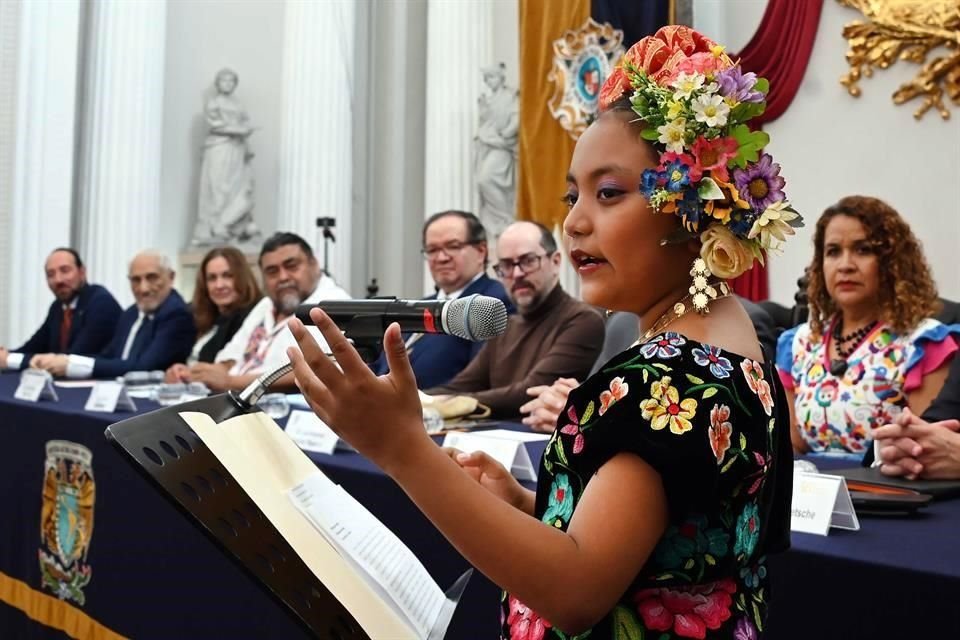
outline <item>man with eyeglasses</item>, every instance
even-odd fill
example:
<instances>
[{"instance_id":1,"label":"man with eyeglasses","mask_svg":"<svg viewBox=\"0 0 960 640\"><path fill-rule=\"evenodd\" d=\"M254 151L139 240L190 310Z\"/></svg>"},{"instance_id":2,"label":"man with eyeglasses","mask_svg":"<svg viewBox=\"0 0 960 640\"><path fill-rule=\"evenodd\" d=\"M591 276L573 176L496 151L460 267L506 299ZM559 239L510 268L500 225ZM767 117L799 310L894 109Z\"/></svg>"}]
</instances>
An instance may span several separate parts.
<instances>
[{"instance_id":1,"label":"man with eyeglasses","mask_svg":"<svg viewBox=\"0 0 960 640\"><path fill-rule=\"evenodd\" d=\"M33 367L45 369L55 375L73 378L113 378L131 371L163 370L188 356L195 338L195 329L193 317L179 293L173 287L175 273L167 256L148 249L136 255L129 265L128 278L135 303L120 315L112 340L98 355L91 357L74 354L42 354L34 356L29 364Z\"/></svg>"},{"instance_id":2,"label":"man with eyeglasses","mask_svg":"<svg viewBox=\"0 0 960 640\"><path fill-rule=\"evenodd\" d=\"M448 210L431 215L423 225L422 252L435 283L436 293L427 299L449 300L474 294L498 298L504 302L509 313L513 313L513 306L502 284L484 274L488 257L486 232L482 224L474 214L464 211ZM410 361L420 389L445 384L461 371L478 353L482 344L443 334L413 334L405 336ZM382 354L374 365L374 370L380 375L390 370Z\"/></svg>"},{"instance_id":3,"label":"man with eyeglasses","mask_svg":"<svg viewBox=\"0 0 960 640\"><path fill-rule=\"evenodd\" d=\"M505 334L487 341L475 359L448 384L430 389L426 393L439 395L452 394L469 395L490 408L493 417L514 418L527 399L526 388L550 384L559 377L579 378L588 374L601 349L604 336L604 322L600 313L592 307L569 296L559 284L561 256L552 233L539 223L524 221L509 225L500 236L497 246L498 261L493 268L519 313L510 317Z\"/></svg>"}]
</instances>

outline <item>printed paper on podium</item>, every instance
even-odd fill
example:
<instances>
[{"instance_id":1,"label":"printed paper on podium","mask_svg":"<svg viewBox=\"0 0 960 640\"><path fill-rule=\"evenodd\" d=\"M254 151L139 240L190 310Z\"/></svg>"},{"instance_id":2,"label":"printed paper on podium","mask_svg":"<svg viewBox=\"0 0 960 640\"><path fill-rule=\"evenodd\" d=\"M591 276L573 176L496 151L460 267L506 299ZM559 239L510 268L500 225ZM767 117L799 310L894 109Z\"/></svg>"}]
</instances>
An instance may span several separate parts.
<instances>
[{"instance_id":1,"label":"printed paper on podium","mask_svg":"<svg viewBox=\"0 0 960 640\"><path fill-rule=\"evenodd\" d=\"M205 413L185 412L179 415L219 460L314 574L351 614L371 638L413 638L435 640L443 637L465 584L462 577L450 593L444 594L408 548L369 512L338 485L333 484L280 428L274 421L261 412L234 417L219 423ZM356 543L365 542L378 547L373 553ZM348 528L356 536L344 536ZM401 580L389 580L403 575Z\"/></svg>"}]
</instances>

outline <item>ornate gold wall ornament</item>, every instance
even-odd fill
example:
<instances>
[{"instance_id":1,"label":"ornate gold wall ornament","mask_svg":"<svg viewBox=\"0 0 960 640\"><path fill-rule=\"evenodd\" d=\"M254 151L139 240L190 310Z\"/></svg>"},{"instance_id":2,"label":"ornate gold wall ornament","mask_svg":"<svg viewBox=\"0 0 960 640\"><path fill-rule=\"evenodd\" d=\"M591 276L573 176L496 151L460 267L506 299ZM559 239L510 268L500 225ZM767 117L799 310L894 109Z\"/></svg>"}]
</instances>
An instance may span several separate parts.
<instances>
[{"instance_id":1,"label":"ornate gold wall ornament","mask_svg":"<svg viewBox=\"0 0 960 640\"><path fill-rule=\"evenodd\" d=\"M923 97L923 101L913 116L919 120L931 107L935 107L943 119L949 119L950 113L944 105L944 92L955 104L960 105L960 0L837 0L840 4L859 10L869 22L854 21L844 26L843 37L848 40L849 46L846 56L851 71L839 80L853 97L859 97L861 90L858 84L862 76L871 77L875 66L884 70L900 59L924 65L912 81L902 84L892 96L895 104L902 104L917 97ZM926 61L929 52L942 47L945 54Z\"/></svg>"}]
</instances>

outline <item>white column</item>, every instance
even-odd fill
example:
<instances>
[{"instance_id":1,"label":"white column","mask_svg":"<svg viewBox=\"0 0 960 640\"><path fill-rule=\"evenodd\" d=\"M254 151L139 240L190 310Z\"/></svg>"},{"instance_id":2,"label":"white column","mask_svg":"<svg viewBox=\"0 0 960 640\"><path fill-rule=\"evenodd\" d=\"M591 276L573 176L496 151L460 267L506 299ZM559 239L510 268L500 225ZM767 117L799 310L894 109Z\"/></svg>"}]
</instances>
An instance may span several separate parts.
<instances>
[{"instance_id":1,"label":"white column","mask_svg":"<svg viewBox=\"0 0 960 640\"><path fill-rule=\"evenodd\" d=\"M7 260L3 291L6 326L2 344L13 346L25 340L41 324L52 298L43 275L43 261L53 248L70 245L74 163L76 90L81 2L77 0L62 0L58 2L2 2L0 20L3 24L3 76L10 81L4 88L14 90L4 98L7 124L12 120L13 129L2 136L2 146L13 151L12 171L5 151L7 182L0 197L9 208L6 215L3 254Z\"/></svg>"},{"instance_id":2,"label":"white column","mask_svg":"<svg viewBox=\"0 0 960 640\"><path fill-rule=\"evenodd\" d=\"M481 68L493 62L493 35L494 9L491 0L472 0L468 2L450 2L446 0L429 0L428 9L424 217L445 209L459 209L477 213L478 198L474 178L474 152L473 141L478 125L478 102L483 85ZM432 292L434 285L429 270L424 269L424 289Z\"/></svg>"},{"instance_id":3,"label":"white column","mask_svg":"<svg viewBox=\"0 0 960 640\"><path fill-rule=\"evenodd\" d=\"M80 212L80 248L92 280L107 286L124 307L133 301L126 278L128 264L133 255L157 242L160 226L160 193L166 0L100 0L89 4L89 26L86 70L85 117Z\"/></svg>"},{"instance_id":4,"label":"white column","mask_svg":"<svg viewBox=\"0 0 960 640\"><path fill-rule=\"evenodd\" d=\"M440 210L453 208L476 212L477 196L473 173L474 156L473 139L476 133L478 113L477 104L483 85L481 68L493 64L493 44L494 4L489 0L473 0L466 2L451 2L447 0L430 0L428 6L425 182L425 217Z\"/></svg>"},{"instance_id":5,"label":"white column","mask_svg":"<svg viewBox=\"0 0 960 640\"><path fill-rule=\"evenodd\" d=\"M324 262L323 240L315 223L317 217L334 217L336 243L329 245L328 264L330 272L343 287L351 287L351 235L353 165L352 148L355 20L356 10L353 0L327 0L323 2L292 0L286 6L284 41L282 104L277 230L291 231L300 235L312 245L322 266ZM365 292L351 291L361 298Z\"/></svg>"}]
</instances>

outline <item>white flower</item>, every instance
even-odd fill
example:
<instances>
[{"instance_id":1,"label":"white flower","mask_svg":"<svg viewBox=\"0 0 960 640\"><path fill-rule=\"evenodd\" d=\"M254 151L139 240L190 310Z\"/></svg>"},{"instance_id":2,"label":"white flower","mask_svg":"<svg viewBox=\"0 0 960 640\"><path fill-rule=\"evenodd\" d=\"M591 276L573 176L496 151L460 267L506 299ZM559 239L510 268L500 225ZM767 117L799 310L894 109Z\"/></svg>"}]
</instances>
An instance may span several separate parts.
<instances>
[{"instance_id":1,"label":"white flower","mask_svg":"<svg viewBox=\"0 0 960 640\"><path fill-rule=\"evenodd\" d=\"M788 201L783 200L771 205L757 218L748 234L749 240L759 236L760 246L769 252L779 252L788 235L794 235L795 231L789 223L798 218L799 214L792 210Z\"/></svg>"},{"instance_id":2,"label":"white flower","mask_svg":"<svg viewBox=\"0 0 960 640\"><path fill-rule=\"evenodd\" d=\"M688 74L682 71L673 83L675 91L673 98L677 101L689 98L692 93L702 88L705 80L705 75L698 73Z\"/></svg>"},{"instance_id":3,"label":"white flower","mask_svg":"<svg viewBox=\"0 0 960 640\"><path fill-rule=\"evenodd\" d=\"M659 135L658 141L666 146L667 151L682 153L684 149L685 136L686 130L686 119L680 118L657 128Z\"/></svg>"},{"instance_id":4,"label":"white flower","mask_svg":"<svg viewBox=\"0 0 960 640\"><path fill-rule=\"evenodd\" d=\"M692 105L696 121L705 123L710 127L723 127L727 122L728 116L730 108L719 95L701 95L696 98Z\"/></svg>"}]
</instances>

